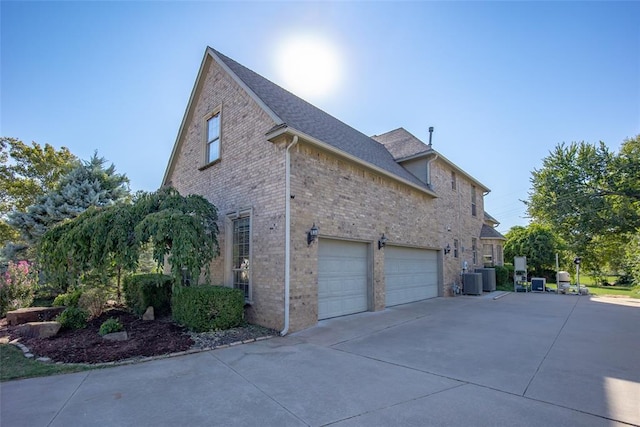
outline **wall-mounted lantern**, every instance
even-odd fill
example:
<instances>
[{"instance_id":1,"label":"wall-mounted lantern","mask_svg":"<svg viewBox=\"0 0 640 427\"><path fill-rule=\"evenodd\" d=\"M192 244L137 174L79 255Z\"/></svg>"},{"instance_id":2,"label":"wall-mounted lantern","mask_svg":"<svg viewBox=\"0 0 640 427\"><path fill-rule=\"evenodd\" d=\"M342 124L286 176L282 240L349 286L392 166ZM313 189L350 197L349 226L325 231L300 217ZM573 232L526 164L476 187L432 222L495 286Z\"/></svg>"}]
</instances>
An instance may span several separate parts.
<instances>
[{"instance_id":1,"label":"wall-mounted lantern","mask_svg":"<svg viewBox=\"0 0 640 427\"><path fill-rule=\"evenodd\" d=\"M381 237L378 241L378 248L379 250L386 245L387 239L383 233Z\"/></svg>"},{"instance_id":2,"label":"wall-mounted lantern","mask_svg":"<svg viewBox=\"0 0 640 427\"><path fill-rule=\"evenodd\" d=\"M308 232L307 238L308 244L309 245L310 245L317 239L318 235L318 229L314 222L311 228Z\"/></svg>"},{"instance_id":3,"label":"wall-mounted lantern","mask_svg":"<svg viewBox=\"0 0 640 427\"><path fill-rule=\"evenodd\" d=\"M447 245L444 249L444 253L445 255L450 253L451 252L451 248L449 244L447 244Z\"/></svg>"}]
</instances>

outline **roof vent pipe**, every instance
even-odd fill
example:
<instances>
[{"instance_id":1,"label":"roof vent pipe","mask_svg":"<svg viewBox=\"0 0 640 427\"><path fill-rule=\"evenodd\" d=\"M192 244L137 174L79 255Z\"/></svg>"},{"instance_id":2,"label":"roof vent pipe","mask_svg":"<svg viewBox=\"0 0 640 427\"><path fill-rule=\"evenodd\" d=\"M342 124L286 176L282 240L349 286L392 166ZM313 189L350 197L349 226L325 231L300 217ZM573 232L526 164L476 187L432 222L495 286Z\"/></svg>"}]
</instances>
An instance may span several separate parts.
<instances>
[{"instance_id":1,"label":"roof vent pipe","mask_svg":"<svg viewBox=\"0 0 640 427\"><path fill-rule=\"evenodd\" d=\"M433 128L432 126L428 128L429 134L429 144L428 144L431 149L432 145L432 135L434 130L434 126Z\"/></svg>"}]
</instances>

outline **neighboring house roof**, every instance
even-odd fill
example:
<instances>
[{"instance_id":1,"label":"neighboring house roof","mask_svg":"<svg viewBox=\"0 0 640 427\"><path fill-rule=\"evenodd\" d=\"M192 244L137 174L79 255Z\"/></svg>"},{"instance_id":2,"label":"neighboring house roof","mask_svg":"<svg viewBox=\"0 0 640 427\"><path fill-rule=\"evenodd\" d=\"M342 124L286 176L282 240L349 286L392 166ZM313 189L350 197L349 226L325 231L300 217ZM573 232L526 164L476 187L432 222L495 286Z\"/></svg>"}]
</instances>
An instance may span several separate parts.
<instances>
[{"instance_id":1,"label":"neighboring house roof","mask_svg":"<svg viewBox=\"0 0 640 427\"><path fill-rule=\"evenodd\" d=\"M486 224L483 224L482 227L480 234L480 238L483 239L497 239L506 240L506 237L504 236L500 233L494 228Z\"/></svg>"},{"instance_id":2,"label":"neighboring house roof","mask_svg":"<svg viewBox=\"0 0 640 427\"><path fill-rule=\"evenodd\" d=\"M412 174L396 162L384 146L376 141L263 77L212 48L208 48L207 52L216 60L223 63L234 76L238 78L249 93L260 100L276 120L276 126L292 128L329 145L338 150L362 160L379 168L431 193L430 189Z\"/></svg>"},{"instance_id":3,"label":"neighboring house roof","mask_svg":"<svg viewBox=\"0 0 640 427\"><path fill-rule=\"evenodd\" d=\"M481 183L440 153L416 137L402 127L381 135L374 135L372 138L384 145L391 153L396 161L400 163L404 161L410 160L422 157L436 156L458 173L464 176L477 186L487 193L491 190Z\"/></svg>"}]
</instances>

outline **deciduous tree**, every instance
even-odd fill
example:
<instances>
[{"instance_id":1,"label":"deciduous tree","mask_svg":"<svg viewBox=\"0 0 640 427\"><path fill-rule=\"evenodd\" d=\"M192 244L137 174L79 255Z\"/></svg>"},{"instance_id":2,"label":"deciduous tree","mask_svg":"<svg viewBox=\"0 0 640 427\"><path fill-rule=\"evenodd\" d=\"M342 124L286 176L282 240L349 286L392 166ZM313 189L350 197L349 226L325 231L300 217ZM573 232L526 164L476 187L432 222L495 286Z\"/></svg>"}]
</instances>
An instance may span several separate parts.
<instances>
[{"instance_id":1,"label":"deciduous tree","mask_svg":"<svg viewBox=\"0 0 640 427\"><path fill-rule=\"evenodd\" d=\"M604 265L612 269L625 251L625 246L638 231L640 224L640 135L624 141L618 153L611 152L604 143L592 144L584 142L558 145L543 161L543 167L533 171L531 180L532 186L527 203L528 212L534 221L547 225L568 244L571 251L584 257L585 264L592 272L600 271Z\"/></svg>"},{"instance_id":2,"label":"deciduous tree","mask_svg":"<svg viewBox=\"0 0 640 427\"><path fill-rule=\"evenodd\" d=\"M8 214L13 210L24 211L30 205L34 204L37 198L55 189L61 177L70 171L79 161L65 146L58 150L48 144L42 146L34 141L30 146L15 138L0 137L0 247L11 240L16 241L19 237L19 232L13 228L6 222Z\"/></svg>"},{"instance_id":3,"label":"deciduous tree","mask_svg":"<svg viewBox=\"0 0 640 427\"><path fill-rule=\"evenodd\" d=\"M519 226L515 226L510 229L505 236L507 240L504 247L504 255L507 260L512 260L517 256L526 256L528 265L532 272L541 276L545 269L555 269L555 254L561 252L563 249L562 241L554 234L550 227L536 223L532 223L525 227Z\"/></svg>"}]
</instances>

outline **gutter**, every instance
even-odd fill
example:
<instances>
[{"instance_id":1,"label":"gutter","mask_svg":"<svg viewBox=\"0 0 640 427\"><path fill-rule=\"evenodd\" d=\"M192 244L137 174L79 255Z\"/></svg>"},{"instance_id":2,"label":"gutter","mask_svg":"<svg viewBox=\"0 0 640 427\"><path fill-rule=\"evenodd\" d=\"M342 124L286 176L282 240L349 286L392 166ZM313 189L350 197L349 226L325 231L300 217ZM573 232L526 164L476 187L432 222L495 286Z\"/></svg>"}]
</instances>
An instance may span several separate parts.
<instances>
[{"instance_id":1,"label":"gutter","mask_svg":"<svg viewBox=\"0 0 640 427\"><path fill-rule=\"evenodd\" d=\"M290 149L298 143L298 136L294 134L292 142L287 147L285 151L285 273L284 306L284 327L282 331L280 331L280 335L284 336L288 333L289 327L290 295L290 272L291 252L290 241L291 229L290 206L291 202L290 179Z\"/></svg>"},{"instance_id":2,"label":"gutter","mask_svg":"<svg viewBox=\"0 0 640 427\"><path fill-rule=\"evenodd\" d=\"M323 150L347 159L379 174L387 177L411 187L434 198L438 197L436 193L430 189L416 184L410 181L384 169L346 152L336 148L313 137L290 127L281 127L277 129L273 129L266 134L267 139L271 141L278 136L286 133L303 139L310 144Z\"/></svg>"}]
</instances>

